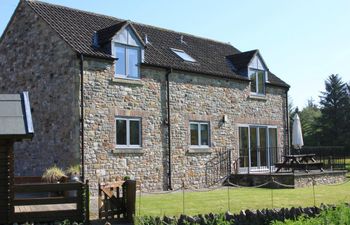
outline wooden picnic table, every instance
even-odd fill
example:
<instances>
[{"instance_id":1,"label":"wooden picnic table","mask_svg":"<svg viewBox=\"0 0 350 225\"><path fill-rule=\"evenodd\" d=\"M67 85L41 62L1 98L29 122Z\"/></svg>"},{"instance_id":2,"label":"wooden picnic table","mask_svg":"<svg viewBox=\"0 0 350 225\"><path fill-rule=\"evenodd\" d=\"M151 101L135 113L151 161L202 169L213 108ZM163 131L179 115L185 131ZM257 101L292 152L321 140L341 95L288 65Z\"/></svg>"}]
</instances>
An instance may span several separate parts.
<instances>
[{"instance_id":1,"label":"wooden picnic table","mask_svg":"<svg viewBox=\"0 0 350 225\"><path fill-rule=\"evenodd\" d=\"M282 169L292 169L292 172L297 169L301 170L305 170L305 172L309 172L308 170L311 168L315 168L319 169L323 172L323 163L316 162L315 158L314 160L315 154L298 154L296 155L287 155L283 156L284 160L282 163L274 163L277 168L276 173L280 171Z\"/></svg>"}]
</instances>

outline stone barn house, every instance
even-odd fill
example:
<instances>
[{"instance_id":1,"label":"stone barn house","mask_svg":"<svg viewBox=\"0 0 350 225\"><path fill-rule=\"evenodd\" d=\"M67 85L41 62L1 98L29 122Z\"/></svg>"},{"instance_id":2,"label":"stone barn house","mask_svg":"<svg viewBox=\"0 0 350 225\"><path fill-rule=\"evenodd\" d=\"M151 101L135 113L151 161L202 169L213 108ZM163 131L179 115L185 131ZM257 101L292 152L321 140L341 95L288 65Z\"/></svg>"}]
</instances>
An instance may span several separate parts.
<instances>
[{"instance_id":1,"label":"stone barn house","mask_svg":"<svg viewBox=\"0 0 350 225\"><path fill-rule=\"evenodd\" d=\"M231 155L233 172L243 173L268 170L280 155L282 148L288 144L287 94L289 86L270 71L259 50L242 52L229 44L161 28L42 2L21 0L0 40L0 93L29 92L36 135L31 143L20 143L15 146L15 175L41 175L45 169L55 164L63 168L73 164L83 163L85 179L89 179L94 195L99 181L111 181L117 176L129 176L141 181L143 190L165 190L169 188L178 188L182 182L195 188L205 187L205 165L223 149L228 149Z\"/></svg>"}]
</instances>

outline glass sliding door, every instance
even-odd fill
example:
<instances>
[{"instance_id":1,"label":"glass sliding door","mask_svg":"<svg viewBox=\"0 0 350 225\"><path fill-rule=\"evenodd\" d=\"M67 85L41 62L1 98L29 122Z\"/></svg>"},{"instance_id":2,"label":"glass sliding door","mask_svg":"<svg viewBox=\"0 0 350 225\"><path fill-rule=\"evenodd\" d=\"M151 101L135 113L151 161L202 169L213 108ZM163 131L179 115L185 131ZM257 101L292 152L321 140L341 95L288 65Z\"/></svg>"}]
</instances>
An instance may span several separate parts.
<instances>
[{"instance_id":1,"label":"glass sliding door","mask_svg":"<svg viewBox=\"0 0 350 225\"><path fill-rule=\"evenodd\" d=\"M277 145L277 129L275 128L269 128L269 144L270 154L271 166L272 166L276 163L277 163L278 156Z\"/></svg>"},{"instance_id":2,"label":"glass sliding door","mask_svg":"<svg viewBox=\"0 0 350 225\"><path fill-rule=\"evenodd\" d=\"M248 127L240 127L239 130L239 138L240 136L239 145L239 154L240 158L239 163L240 168L248 168L249 166L249 138Z\"/></svg>"},{"instance_id":3,"label":"glass sliding door","mask_svg":"<svg viewBox=\"0 0 350 225\"><path fill-rule=\"evenodd\" d=\"M258 126L250 125L252 126L240 127L239 130L239 151L240 161L239 163L240 169L244 169L241 171L262 171L269 170L277 161L277 128L265 126Z\"/></svg>"},{"instance_id":4,"label":"glass sliding door","mask_svg":"<svg viewBox=\"0 0 350 225\"><path fill-rule=\"evenodd\" d=\"M254 127L251 127L250 130L250 167L257 167L258 165L258 128Z\"/></svg>"},{"instance_id":5,"label":"glass sliding door","mask_svg":"<svg viewBox=\"0 0 350 225\"><path fill-rule=\"evenodd\" d=\"M268 154L267 147L268 149L267 142L267 129L264 127L260 127L259 129L258 127L259 133L259 147L258 145L259 157L260 161L259 165L260 169L262 167L267 167L268 159Z\"/></svg>"}]
</instances>

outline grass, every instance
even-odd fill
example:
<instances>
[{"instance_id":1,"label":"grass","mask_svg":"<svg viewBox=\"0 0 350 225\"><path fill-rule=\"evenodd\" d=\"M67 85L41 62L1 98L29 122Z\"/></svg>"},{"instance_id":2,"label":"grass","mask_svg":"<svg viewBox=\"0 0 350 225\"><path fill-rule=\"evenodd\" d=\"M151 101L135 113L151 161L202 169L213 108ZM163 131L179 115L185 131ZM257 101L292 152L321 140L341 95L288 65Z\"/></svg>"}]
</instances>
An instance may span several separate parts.
<instances>
[{"instance_id":1,"label":"grass","mask_svg":"<svg viewBox=\"0 0 350 225\"><path fill-rule=\"evenodd\" d=\"M136 215L146 215L161 216L166 215L170 216L177 215L184 213L188 215L202 214L211 212L216 213L224 212L228 210L234 213L236 213L243 209L256 209L306 206L314 206L313 190L311 186L307 188L287 189L276 189L274 190L262 188L229 188L231 189L223 188L217 190L205 192L194 192L186 191L183 195L182 191L174 193L162 194L142 194L140 199L139 193L137 197ZM315 186L315 194L316 206L322 203L329 204L335 204L345 202L350 202L350 182L344 184L329 186L323 185ZM183 197L185 199L183 208Z\"/></svg>"},{"instance_id":2,"label":"grass","mask_svg":"<svg viewBox=\"0 0 350 225\"><path fill-rule=\"evenodd\" d=\"M348 157L345 161L346 166L345 164L345 166L347 171L349 172L350 170L350 160Z\"/></svg>"}]
</instances>

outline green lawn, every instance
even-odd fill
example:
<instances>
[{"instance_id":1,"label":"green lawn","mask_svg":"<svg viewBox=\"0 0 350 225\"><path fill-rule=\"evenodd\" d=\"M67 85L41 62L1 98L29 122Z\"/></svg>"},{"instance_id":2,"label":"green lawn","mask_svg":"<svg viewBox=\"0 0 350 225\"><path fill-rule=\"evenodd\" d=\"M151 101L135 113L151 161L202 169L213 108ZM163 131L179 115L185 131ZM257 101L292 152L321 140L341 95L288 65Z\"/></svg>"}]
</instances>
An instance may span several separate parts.
<instances>
[{"instance_id":1,"label":"green lawn","mask_svg":"<svg viewBox=\"0 0 350 225\"><path fill-rule=\"evenodd\" d=\"M350 159L346 159L345 164L346 162L346 168L349 173L350 169Z\"/></svg>"},{"instance_id":2,"label":"green lawn","mask_svg":"<svg viewBox=\"0 0 350 225\"><path fill-rule=\"evenodd\" d=\"M273 196L273 207L276 208L298 206L314 206L313 190L311 186L310 188L286 189L275 189L275 190L260 188L230 188L229 193L227 188L222 188L217 190L205 192L185 192L184 196L185 200L185 207L184 212L188 215L202 214L211 212L215 213L228 211L229 207L231 212L238 212L243 209L253 209L272 208L272 194ZM140 215L178 215L183 213L183 193L180 192L165 194L142 194L140 203L140 195L137 196L136 211L137 216ZM341 185L327 186L323 185L315 186L316 205L323 203L331 203L350 202L350 182ZM230 201L227 200L229 195Z\"/></svg>"}]
</instances>

